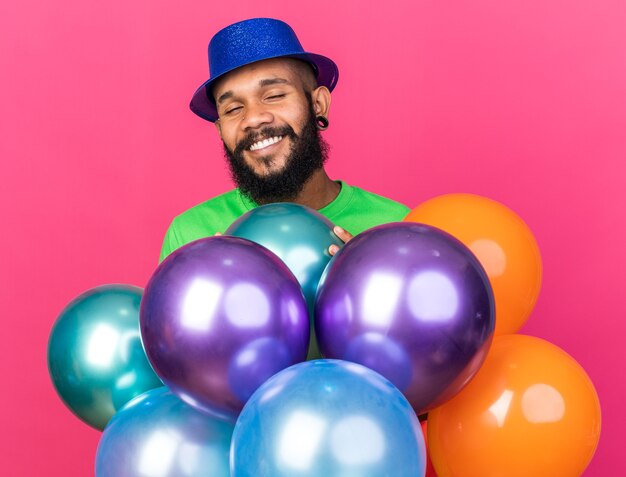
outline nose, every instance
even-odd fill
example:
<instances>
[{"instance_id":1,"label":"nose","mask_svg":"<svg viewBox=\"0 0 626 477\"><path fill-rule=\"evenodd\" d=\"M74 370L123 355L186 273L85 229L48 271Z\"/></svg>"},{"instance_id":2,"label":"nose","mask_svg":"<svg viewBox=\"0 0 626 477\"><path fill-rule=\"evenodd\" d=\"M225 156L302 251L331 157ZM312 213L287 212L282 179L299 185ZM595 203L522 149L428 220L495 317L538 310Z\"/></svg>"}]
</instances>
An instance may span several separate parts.
<instances>
[{"instance_id":1,"label":"nose","mask_svg":"<svg viewBox=\"0 0 626 477\"><path fill-rule=\"evenodd\" d=\"M244 117L241 123L241 127L245 130L254 129L273 123L274 118L273 114L262 104L247 105Z\"/></svg>"}]
</instances>

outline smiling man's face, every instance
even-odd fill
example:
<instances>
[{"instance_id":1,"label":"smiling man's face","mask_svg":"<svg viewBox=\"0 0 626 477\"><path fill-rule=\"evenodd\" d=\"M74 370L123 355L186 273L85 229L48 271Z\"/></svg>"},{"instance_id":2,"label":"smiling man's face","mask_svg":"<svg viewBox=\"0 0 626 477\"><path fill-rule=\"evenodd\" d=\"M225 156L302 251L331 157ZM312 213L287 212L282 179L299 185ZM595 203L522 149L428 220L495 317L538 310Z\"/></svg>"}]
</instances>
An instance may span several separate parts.
<instances>
[{"instance_id":1,"label":"smiling man's face","mask_svg":"<svg viewBox=\"0 0 626 477\"><path fill-rule=\"evenodd\" d=\"M221 136L234 180L240 189L258 203L293 200L313 173L324 166L326 146L317 130L315 118L317 114L326 114L331 100L327 89L316 87L313 74L309 66L297 60L281 58L263 61L242 67L228 74L215 85L213 92L219 116L216 125Z\"/></svg>"}]
</instances>

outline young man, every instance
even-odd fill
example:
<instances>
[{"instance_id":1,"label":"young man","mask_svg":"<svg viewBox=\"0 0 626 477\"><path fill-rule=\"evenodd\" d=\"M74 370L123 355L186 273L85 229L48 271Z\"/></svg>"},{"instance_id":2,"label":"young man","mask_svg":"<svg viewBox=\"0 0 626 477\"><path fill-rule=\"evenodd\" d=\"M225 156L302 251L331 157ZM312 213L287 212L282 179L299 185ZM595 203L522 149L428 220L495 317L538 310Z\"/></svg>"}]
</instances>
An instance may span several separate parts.
<instances>
[{"instance_id":1,"label":"young man","mask_svg":"<svg viewBox=\"0 0 626 477\"><path fill-rule=\"evenodd\" d=\"M327 128L332 91L338 79L338 69L333 61L323 56L305 52L291 27L279 20L258 17L231 25L216 33L209 45L210 78L195 92L190 105L191 110L204 119L214 122L224 145L224 150L236 188L193 207L175 218L167 231L161 254L161 260L178 247L197 239L224 232L233 221L252 208L272 202L293 202L314 208L336 225L335 233L344 241L366 229L383 223L402 220L409 210L404 205L338 181L330 180L324 168L328 149L320 133Z\"/></svg>"}]
</instances>

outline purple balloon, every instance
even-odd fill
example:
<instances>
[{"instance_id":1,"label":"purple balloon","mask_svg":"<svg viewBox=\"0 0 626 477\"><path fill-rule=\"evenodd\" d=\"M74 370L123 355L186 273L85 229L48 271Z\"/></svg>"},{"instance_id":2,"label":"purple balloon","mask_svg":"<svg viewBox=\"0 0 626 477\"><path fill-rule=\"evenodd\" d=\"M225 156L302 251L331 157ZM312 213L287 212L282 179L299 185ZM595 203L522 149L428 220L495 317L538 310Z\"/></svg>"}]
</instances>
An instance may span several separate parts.
<instances>
[{"instance_id":1,"label":"purple balloon","mask_svg":"<svg viewBox=\"0 0 626 477\"><path fill-rule=\"evenodd\" d=\"M333 257L320 281L315 307L316 329L321 351L325 357L348 360L362 364L382 374L403 392L418 414L438 406L459 392L478 370L490 346L495 324L493 293L485 271L470 250L454 237L436 228L420 224L403 222L382 225L367 230L350 241Z\"/></svg>"},{"instance_id":2,"label":"purple balloon","mask_svg":"<svg viewBox=\"0 0 626 477\"><path fill-rule=\"evenodd\" d=\"M183 246L165 259L155 271L144 292L140 312L141 335L148 358L156 373L173 392L193 407L220 416L236 416L252 393L274 373L306 359L309 337L309 322L306 303L297 279L277 256L265 248L246 239L225 236L204 238Z\"/></svg>"}]
</instances>

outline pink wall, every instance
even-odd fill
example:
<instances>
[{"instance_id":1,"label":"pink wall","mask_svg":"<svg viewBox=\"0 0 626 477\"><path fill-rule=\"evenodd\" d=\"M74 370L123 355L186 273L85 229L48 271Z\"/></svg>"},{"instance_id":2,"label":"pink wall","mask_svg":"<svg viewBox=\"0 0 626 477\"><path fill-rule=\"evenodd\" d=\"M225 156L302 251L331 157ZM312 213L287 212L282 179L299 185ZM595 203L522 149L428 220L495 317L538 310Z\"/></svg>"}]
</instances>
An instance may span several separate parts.
<instances>
[{"instance_id":1,"label":"pink wall","mask_svg":"<svg viewBox=\"0 0 626 477\"><path fill-rule=\"evenodd\" d=\"M156 264L161 238L172 215L230 186L213 127L192 115L186 107L192 93L206 77L206 44L212 32L230 22L253 16L278 16L293 24L306 48L334 58L342 70L327 135L332 146L331 175L413 205L444 192L472 192L499 200L522 215L536 235L544 258L544 286L536 309L524 331L560 345L582 364L596 385L603 408L603 434L597 454L585 476L625 475L623 455L625 324L626 236L624 177L626 153L626 4L621 0L553 0L403 1L323 0L307 4L275 0L226 2L145 0L104 2L25 0L0 5L0 134L0 156L2 160L0 302L2 306L0 474L9 476L90 476L99 434L74 418L54 394L46 369L46 340L58 311L83 290L103 283L122 282L144 286Z\"/></svg>"}]
</instances>

